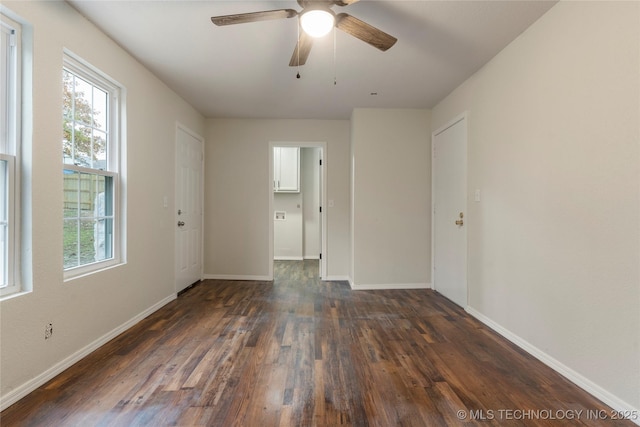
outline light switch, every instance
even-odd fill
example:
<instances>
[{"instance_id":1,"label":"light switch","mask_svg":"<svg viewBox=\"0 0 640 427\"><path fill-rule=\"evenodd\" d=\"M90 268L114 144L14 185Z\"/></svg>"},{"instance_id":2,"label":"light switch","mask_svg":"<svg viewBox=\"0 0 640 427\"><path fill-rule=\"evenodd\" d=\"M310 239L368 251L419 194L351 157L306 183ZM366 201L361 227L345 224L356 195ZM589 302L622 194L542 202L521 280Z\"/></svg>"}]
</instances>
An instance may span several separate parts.
<instances>
[{"instance_id":1,"label":"light switch","mask_svg":"<svg viewBox=\"0 0 640 427\"><path fill-rule=\"evenodd\" d=\"M480 189L476 189L475 192L474 197L474 201L476 202L480 202L481 198L481 194Z\"/></svg>"}]
</instances>

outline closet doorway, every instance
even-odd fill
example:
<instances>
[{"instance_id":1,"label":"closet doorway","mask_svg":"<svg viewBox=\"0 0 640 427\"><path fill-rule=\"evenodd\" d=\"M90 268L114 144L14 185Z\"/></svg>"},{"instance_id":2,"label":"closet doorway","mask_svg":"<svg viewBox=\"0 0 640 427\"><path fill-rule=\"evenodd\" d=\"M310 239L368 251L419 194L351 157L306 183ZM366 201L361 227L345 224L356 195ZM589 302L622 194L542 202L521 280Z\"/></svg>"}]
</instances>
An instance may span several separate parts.
<instances>
[{"instance_id":1,"label":"closet doorway","mask_svg":"<svg viewBox=\"0 0 640 427\"><path fill-rule=\"evenodd\" d=\"M326 166L325 162L326 142L286 142L276 141L269 144L269 175L271 179L269 183L270 216L269 220L270 240L269 262L271 279L273 279L273 263L277 260L319 260L319 278L326 278L326 208L325 210Z\"/></svg>"}]
</instances>

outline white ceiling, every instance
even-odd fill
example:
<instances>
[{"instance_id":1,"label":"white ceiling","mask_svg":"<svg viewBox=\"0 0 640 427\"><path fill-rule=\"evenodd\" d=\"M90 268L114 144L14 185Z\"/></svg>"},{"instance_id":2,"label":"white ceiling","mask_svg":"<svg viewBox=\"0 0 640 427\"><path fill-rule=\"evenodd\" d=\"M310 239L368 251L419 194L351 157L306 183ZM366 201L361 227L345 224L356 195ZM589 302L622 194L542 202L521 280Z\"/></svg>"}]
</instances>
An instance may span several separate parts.
<instances>
[{"instance_id":1,"label":"white ceiling","mask_svg":"<svg viewBox=\"0 0 640 427\"><path fill-rule=\"evenodd\" d=\"M295 0L248 1L123 0L119 1L67 0L70 4L117 42L206 117L348 119L353 109L359 107L386 108L431 108L476 71L554 5L555 1L442 1L364 0L346 7L333 6L333 11L348 13L398 38L398 42L384 53L361 41L338 30L333 34L315 41L307 63L299 69L301 79L296 78L298 68L288 66L297 38L297 18L257 22L220 27L211 24L211 16L287 8L301 9Z\"/></svg>"}]
</instances>

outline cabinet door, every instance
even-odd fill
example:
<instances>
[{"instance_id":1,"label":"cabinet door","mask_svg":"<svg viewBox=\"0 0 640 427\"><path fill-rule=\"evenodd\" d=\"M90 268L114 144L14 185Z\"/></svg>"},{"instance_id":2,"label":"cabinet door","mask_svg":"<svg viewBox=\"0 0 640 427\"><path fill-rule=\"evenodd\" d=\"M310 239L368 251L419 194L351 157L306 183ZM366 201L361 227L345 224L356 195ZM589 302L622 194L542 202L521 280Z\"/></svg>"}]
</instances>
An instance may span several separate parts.
<instances>
[{"instance_id":1,"label":"cabinet door","mask_svg":"<svg viewBox=\"0 0 640 427\"><path fill-rule=\"evenodd\" d=\"M292 192L299 192L299 147L278 147L279 151L279 162L274 161L274 170L276 170L276 164L279 163L279 175L276 180L277 191ZM274 159L278 153L274 151Z\"/></svg>"},{"instance_id":2,"label":"cabinet door","mask_svg":"<svg viewBox=\"0 0 640 427\"><path fill-rule=\"evenodd\" d=\"M274 173L273 182L273 190L278 192L278 188L280 181L280 173L281 163L280 159L281 155L281 147L273 147L273 175Z\"/></svg>"}]
</instances>

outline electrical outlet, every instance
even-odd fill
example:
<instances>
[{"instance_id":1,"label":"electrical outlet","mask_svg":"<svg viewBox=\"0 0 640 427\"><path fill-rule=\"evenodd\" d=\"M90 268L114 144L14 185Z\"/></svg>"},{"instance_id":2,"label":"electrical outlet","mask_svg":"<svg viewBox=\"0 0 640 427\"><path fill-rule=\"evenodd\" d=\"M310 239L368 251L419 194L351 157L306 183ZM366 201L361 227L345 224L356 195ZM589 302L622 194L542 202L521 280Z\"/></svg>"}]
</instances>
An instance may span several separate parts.
<instances>
[{"instance_id":1,"label":"electrical outlet","mask_svg":"<svg viewBox=\"0 0 640 427\"><path fill-rule=\"evenodd\" d=\"M45 340L51 338L51 337L53 333L53 328L52 323L50 323L45 326L45 332L44 336Z\"/></svg>"}]
</instances>

